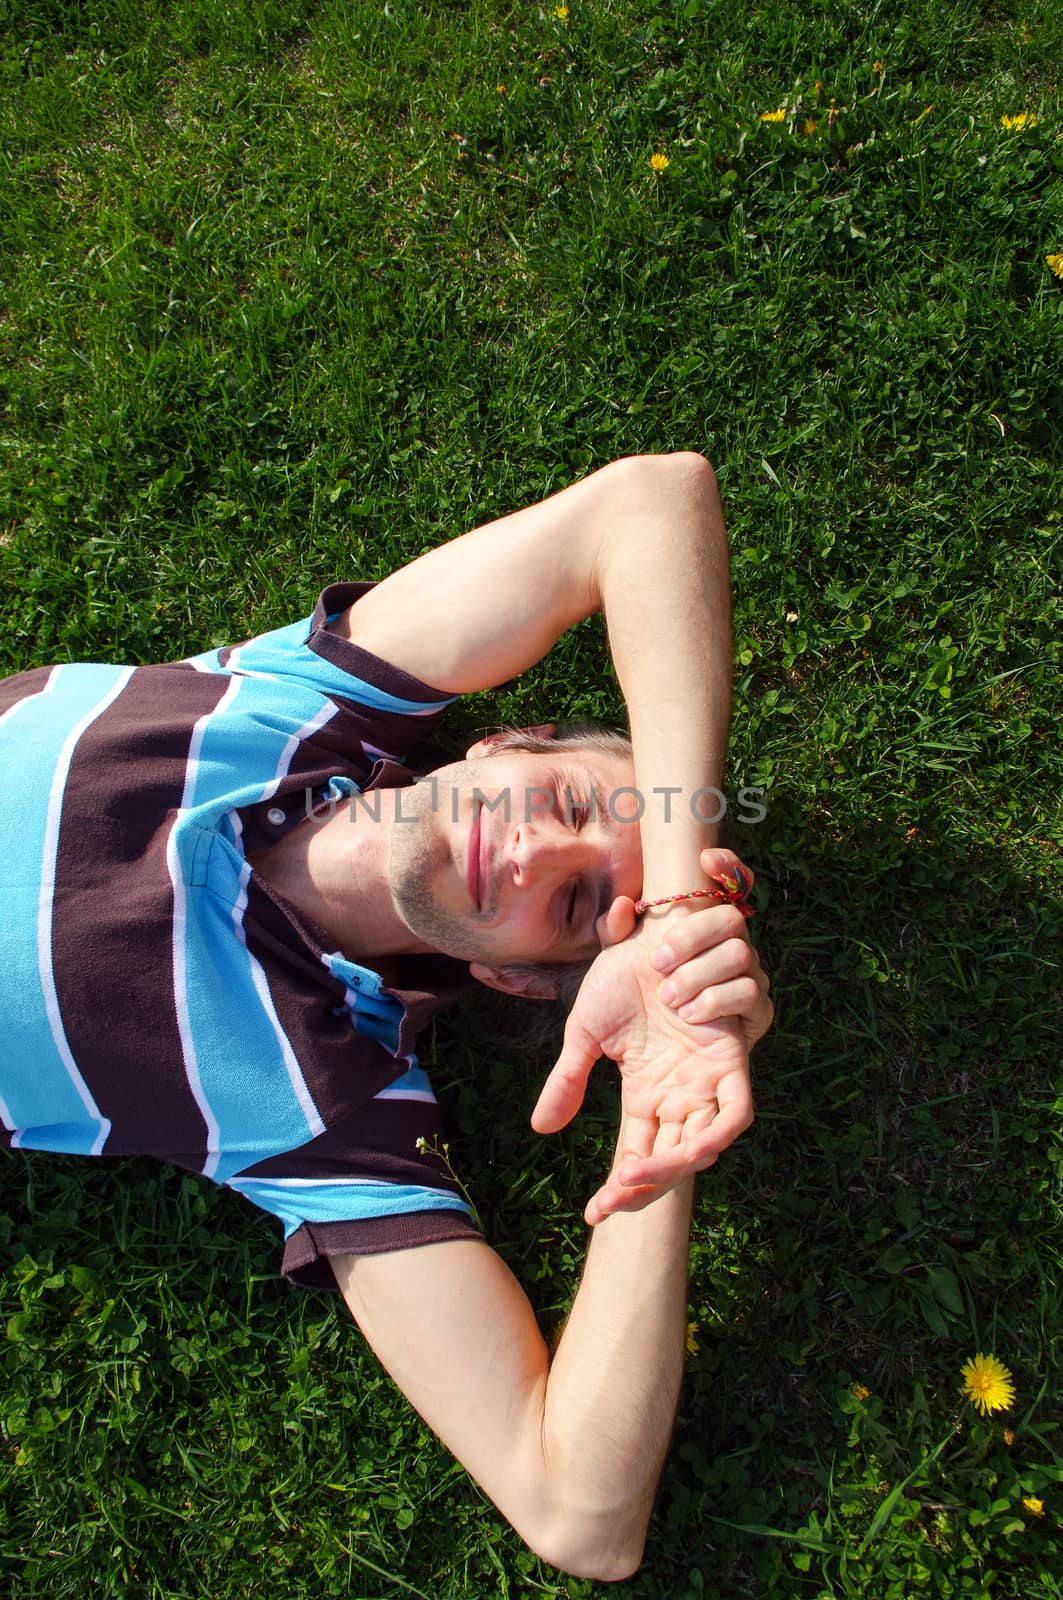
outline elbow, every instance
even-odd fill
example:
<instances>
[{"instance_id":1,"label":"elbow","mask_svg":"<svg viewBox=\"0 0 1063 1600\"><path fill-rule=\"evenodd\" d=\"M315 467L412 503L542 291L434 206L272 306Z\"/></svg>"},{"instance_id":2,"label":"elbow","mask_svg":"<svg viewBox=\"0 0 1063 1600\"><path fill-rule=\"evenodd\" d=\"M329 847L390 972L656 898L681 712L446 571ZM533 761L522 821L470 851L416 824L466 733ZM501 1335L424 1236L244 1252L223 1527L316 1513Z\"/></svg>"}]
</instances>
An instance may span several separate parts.
<instances>
[{"instance_id":1,"label":"elbow","mask_svg":"<svg viewBox=\"0 0 1063 1600\"><path fill-rule=\"evenodd\" d=\"M593 1519L560 1517L551 1525L524 1533L528 1546L540 1559L570 1576L604 1583L619 1582L632 1577L643 1561L648 1514L634 1519L600 1518Z\"/></svg>"},{"instance_id":2,"label":"elbow","mask_svg":"<svg viewBox=\"0 0 1063 1600\"><path fill-rule=\"evenodd\" d=\"M633 510L654 521L669 517L679 526L688 525L701 531L699 536L726 540L718 482L713 466L706 457L695 451L627 457L617 463L616 487L622 510Z\"/></svg>"},{"instance_id":3,"label":"elbow","mask_svg":"<svg viewBox=\"0 0 1063 1600\"><path fill-rule=\"evenodd\" d=\"M647 477L656 479L658 484L663 477L681 481L686 487L700 487L704 489L715 489L717 481L715 470L706 456L696 451L678 451L652 455L643 455L627 458L627 464Z\"/></svg>"}]
</instances>

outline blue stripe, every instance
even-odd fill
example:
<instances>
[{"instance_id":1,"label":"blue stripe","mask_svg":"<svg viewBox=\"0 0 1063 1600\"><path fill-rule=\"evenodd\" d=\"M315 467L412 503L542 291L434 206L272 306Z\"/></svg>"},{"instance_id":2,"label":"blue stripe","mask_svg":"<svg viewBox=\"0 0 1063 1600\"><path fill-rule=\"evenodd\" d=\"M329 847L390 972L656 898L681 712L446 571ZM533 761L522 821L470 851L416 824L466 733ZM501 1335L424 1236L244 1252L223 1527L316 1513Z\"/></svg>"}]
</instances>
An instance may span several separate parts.
<instances>
[{"instance_id":1,"label":"blue stripe","mask_svg":"<svg viewBox=\"0 0 1063 1600\"><path fill-rule=\"evenodd\" d=\"M334 976L345 985L345 1002L352 1014L357 1032L380 1042L392 1056L397 1056L399 1049L399 1029L404 1013L403 1005L393 996L384 994L382 980L376 972L351 961L338 952L327 955L327 963Z\"/></svg>"},{"instance_id":2,"label":"blue stripe","mask_svg":"<svg viewBox=\"0 0 1063 1600\"><path fill-rule=\"evenodd\" d=\"M210 714L203 729L191 805L199 811L197 819L201 826L215 826L228 810L252 805L273 794L298 748L291 742L319 717L327 721L337 712L331 700L309 688L299 690L278 681L236 677L216 710Z\"/></svg>"},{"instance_id":3,"label":"blue stripe","mask_svg":"<svg viewBox=\"0 0 1063 1600\"><path fill-rule=\"evenodd\" d=\"M228 1184L262 1209L281 1219L286 1239L306 1222L345 1222L432 1211L460 1211L472 1217L472 1208L454 1194L427 1187L374 1182L294 1183L264 1179L236 1177Z\"/></svg>"},{"instance_id":4,"label":"blue stripe","mask_svg":"<svg viewBox=\"0 0 1063 1600\"><path fill-rule=\"evenodd\" d=\"M375 710L415 716L428 716L450 705L456 697L450 696L431 702L403 699L374 686L334 665L309 647L312 617L303 621L260 635L239 648L230 659L228 670L262 672L281 678L287 683L301 684L329 695L338 695Z\"/></svg>"},{"instance_id":5,"label":"blue stripe","mask_svg":"<svg viewBox=\"0 0 1063 1600\"><path fill-rule=\"evenodd\" d=\"M434 1103L435 1097L427 1074L418 1065L412 1065L406 1073L379 1092L374 1098L378 1100L387 1099L401 1099L415 1095L419 1098L429 1096Z\"/></svg>"},{"instance_id":6,"label":"blue stripe","mask_svg":"<svg viewBox=\"0 0 1063 1600\"><path fill-rule=\"evenodd\" d=\"M194 773L189 773L184 812L176 823L172 845L185 897L185 923L181 947L187 1032L202 1102L216 1125L217 1160L207 1163L208 1174L219 1181L248 1164L249 1156L302 1145L323 1130L299 1069L264 1004L265 981L234 924L231 912L243 895L244 858L225 823L231 808L252 804L271 793L296 747L291 741L317 716L333 714L332 702L318 694L259 679L234 677L223 701L202 723Z\"/></svg>"},{"instance_id":7,"label":"blue stripe","mask_svg":"<svg viewBox=\"0 0 1063 1600\"><path fill-rule=\"evenodd\" d=\"M18 702L0 726L0 823L17 819L18 849L5 850L0 871L0 949L3 953L4 1014L3 1060L4 1096L12 1123L24 1132L16 1142L27 1147L91 1155L105 1123L84 1102L60 1054L48 1018L38 958L37 932L50 790L63 748L74 727L106 698L129 673L129 668L91 664L57 669L48 691Z\"/></svg>"},{"instance_id":8,"label":"blue stripe","mask_svg":"<svg viewBox=\"0 0 1063 1600\"><path fill-rule=\"evenodd\" d=\"M187 887L183 946L188 1028L202 1096L217 1127L218 1154L208 1173L220 1183L252 1161L277 1151L299 1147L324 1130L290 1047L286 1059L283 1038L262 1001L268 991L263 974L256 988L254 960L234 927L233 908L241 894L242 856L223 837L179 822L175 842L186 885L194 862L196 883ZM302 1081L302 1103L296 1084Z\"/></svg>"}]
</instances>

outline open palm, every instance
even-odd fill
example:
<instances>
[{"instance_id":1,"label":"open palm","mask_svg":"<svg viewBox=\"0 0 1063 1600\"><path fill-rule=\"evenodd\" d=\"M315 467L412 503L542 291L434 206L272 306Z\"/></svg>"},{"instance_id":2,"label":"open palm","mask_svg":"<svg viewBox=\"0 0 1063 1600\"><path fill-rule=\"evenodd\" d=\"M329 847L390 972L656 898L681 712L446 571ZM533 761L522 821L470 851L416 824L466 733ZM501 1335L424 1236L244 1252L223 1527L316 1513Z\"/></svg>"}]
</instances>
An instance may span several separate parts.
<instances>
[{"instance_id":1,"label":"open palm","mask_svg":"<svg viewBox=\"0 0 1063 1600\"><path fill-rule=\"evenodd\" d=\"M589 1201L584 1217L592 1225L615 1211L639 1209L689 1175L708 1166L753 1120L748 1045L741 1021L735 1016L700 1024L688 1024L658 998L660 974L650 966L649 955L660 935L643 926L632 937L601 952L586 976L566 1025L562 1052L544 1086L531 1121L538 1132L552 1132L566 1125L581 1106L591 1069L603 1054L617 1063L621 1076L625 1152L608 1180Z\"/></svg>"}]
</instances>

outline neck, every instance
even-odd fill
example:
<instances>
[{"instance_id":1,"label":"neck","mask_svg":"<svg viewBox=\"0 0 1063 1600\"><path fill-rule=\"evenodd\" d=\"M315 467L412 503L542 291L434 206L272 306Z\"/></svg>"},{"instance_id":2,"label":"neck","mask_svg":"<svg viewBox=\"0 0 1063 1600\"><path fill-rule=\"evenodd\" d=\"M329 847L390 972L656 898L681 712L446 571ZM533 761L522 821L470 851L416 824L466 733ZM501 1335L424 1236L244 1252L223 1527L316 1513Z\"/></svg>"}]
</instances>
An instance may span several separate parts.
<instances>
[{"instance_id":1,"label":"neck","mask_svg":"<svg viewBox=\"0 0 1063 1600\"><path fill-rule=\"evenodd\" d=\"M337 949L353 960L377 960L402 954L427 952L429 948L416 938L397 915L388 880L389 842L387 823L360 812L353 821L348 804L338 807L332 817L321 823L310 817L272 847L251 857L251 866L285 899L320 927Z\"/></svg>"}]
</instances>

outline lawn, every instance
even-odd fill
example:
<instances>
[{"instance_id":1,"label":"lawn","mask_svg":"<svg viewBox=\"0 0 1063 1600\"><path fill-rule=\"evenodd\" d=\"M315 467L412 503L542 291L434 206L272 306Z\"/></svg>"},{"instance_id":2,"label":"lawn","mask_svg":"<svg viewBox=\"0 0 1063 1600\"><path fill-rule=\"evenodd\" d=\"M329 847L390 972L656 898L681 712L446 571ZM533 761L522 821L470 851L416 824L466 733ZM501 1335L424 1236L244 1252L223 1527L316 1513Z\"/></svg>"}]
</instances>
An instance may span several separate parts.
<instances>
[{"instance_id":1,"label":"lawn","mask_svg":"<svg viewBox=\"0 0 1063 1600\"><path fill-rule=\"evenodd\" d=\"M700 1184L691 1257L689 1370L643 1569L617 1588L567 1579L533 1558L390 1386L340 1305L282 1280L274 1228L229 1191L146 1164L1 1153L0 1553L12 1600L278 1600L524 1597L1057 1600L1063 1597L1063 1237L1060 1050L1063 425L1063 7L1059 1L600 1L512 8L482 0L157 0L0 0L0 673L62 659L168 660L306 615L325 581L368 576L626 453L697 448L717 465L732 537L737 685L728 788L762 787L766 818L730 834L759 877L755 935L778 1002L778 1023L755 1057L758 1122ZM608 1158L616 1092L604 1065L585 1114L565 1136L542 1142L527 1126L552 1043L530 1047L524 1006L484 1001L438 1023L422 1051L452 1126L451 1160L550 1332L564 1319L586 1245L580 1213ZM461 709L452 736L505 719L623 712L598 622L578 627L535 673ZM992 1351L1014 1374L1014 1404L983 1418L963 1399L962 1363Z\"/></svg>"}]
</instances>

